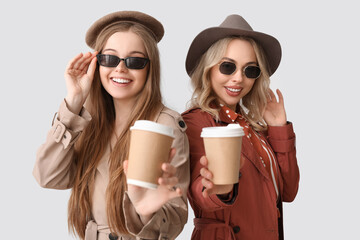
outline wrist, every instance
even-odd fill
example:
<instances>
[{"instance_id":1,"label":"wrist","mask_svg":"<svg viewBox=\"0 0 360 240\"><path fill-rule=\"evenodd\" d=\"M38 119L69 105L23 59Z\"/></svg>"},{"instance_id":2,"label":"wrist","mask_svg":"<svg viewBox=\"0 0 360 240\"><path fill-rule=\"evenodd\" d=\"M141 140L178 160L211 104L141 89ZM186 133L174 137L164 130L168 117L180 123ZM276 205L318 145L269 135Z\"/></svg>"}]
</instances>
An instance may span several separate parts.
<instances>
[{"instance_id":1,"label":"wrist","mask_svg":"<svg viewBox=\"0 0 360 240\"><path fill-rule=\"evenodd\" d=\"M280 127L285 126L289 123L286 121L285 122L272 124L268 124L268 126L273 127Z\"/></svg>"},{"instance_id":2,"label":"wrist","mask_svg":"<svg viewBox=\"0 0 360 240\"><path fill-rule=\"evenodd\" d=\"M84 103L83 102L80 98L78 98L70 96L66 96L65 101L67 106L69 110L75 114L79 114Z\"/></svg>"}]
</instances>

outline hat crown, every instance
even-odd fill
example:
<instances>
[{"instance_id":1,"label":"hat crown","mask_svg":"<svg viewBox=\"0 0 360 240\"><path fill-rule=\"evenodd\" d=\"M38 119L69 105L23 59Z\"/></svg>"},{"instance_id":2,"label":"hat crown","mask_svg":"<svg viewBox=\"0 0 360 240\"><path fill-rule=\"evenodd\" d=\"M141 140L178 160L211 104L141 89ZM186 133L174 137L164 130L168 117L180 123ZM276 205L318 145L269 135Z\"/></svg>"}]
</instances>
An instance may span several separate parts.
<instances>
[{"instance_id":1,"label":"hat crown","mask_svg":"<svg viewBox=\"0 0 360 240\"><path fill-rule=\"evenodd\" d=\"M252 27L250 26L244 18L238 15L234 14L229 16L220 24L220 26L218 27L227 28L239 29L242 30L253 31Z\"/></svg>"},{"instance_id":2,"label":"hat crown","mask_svg":"<svg viewBox=\"0 0 360 240\"><path fill-rule=\"evenodd\" d=\"M91 25L86 34L85 41L89 47L94 48L95 46L96 40L101 31L107 27L115 23L126 22L133 22L142 25L152 33L156 42L159 42L162 38L164 34L164 29L162 24L158 20L151 16L142 12L134 11L118 11L106 15L97 20Z\"/></svg>"}]
</instances>

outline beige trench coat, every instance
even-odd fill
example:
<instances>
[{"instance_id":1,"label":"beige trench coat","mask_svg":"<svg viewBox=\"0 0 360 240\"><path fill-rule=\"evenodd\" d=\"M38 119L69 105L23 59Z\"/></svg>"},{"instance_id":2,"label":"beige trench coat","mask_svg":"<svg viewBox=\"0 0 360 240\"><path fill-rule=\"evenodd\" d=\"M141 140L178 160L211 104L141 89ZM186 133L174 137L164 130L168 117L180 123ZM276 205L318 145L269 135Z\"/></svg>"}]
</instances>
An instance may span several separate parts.
<instances>
[{"instance_id":1,"label":"beige trench coat","mask_svg":"<svg viewBox=\"0 0 360 240\"><path fill-rule=\"evenodd\" d=\"M159 210L155 213L151 220L144 226L141 221L126 193L123 200L126 225L128 230L133 236L120 236L119 239L174 239L181 231L187 221L187 200L186 196L189 183L189 163L188 159L189 153L188 139L185 133L186 127L179 113L163 107L154 120L159 123L170 126L174 129L175 137L172 147L176 148L176 154L171 163L177 168L177 176L179 179L177 186L183 190L183 195L168 202ZM90 114L83 108L78 116L69 111L64 100L63 101L50 130L47 135L46 142L38 148L33 174L38 183L44 188L61 189L67 189L72 188L75 174L75 166L72 161L73 150L73 146L82 131L91 119ZM94 219L87 224L85 236L85 240L102 240L109 239L109 235L110 231L107 222L105 192L107 187L109 174L108 163L110 151L110 145L97 168L94 191L92 195L92 214Z\"/></svg>"}]
</instances>

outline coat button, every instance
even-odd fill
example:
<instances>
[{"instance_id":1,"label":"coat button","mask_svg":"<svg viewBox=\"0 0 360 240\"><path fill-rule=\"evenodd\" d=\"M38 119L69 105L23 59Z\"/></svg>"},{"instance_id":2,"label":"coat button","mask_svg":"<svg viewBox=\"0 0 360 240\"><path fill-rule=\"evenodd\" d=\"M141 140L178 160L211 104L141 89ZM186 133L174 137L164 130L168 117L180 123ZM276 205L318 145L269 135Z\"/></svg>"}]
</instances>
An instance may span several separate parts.
<instances>
[{"instance_id":1,"label":"coat button","mask_svg":"<svg viewBox=\"0 0 360 240\"><path fill-rule=\"evenodd\" d=\"M115 234L110 233L109 235L109 239L112 240L117 240L118 238L118 236L113 235Z\"/></svg>"},{"instance_id":2,"label":"coat button","mask_svg":"<svg viewBox=\"0 0 360 240\"><path fill-rule=\"evenodd\" d=\"M184 128L186 125L184 121L180 120L178 123L181 128Z\"/></svg>"},{"instance_id":3,"label":"coat button","mask_svg":"<svg viewBox=\"0 0 360 240\"><path fill-rule=\"evenodd\" d=\"M233 229L234 233L238 233L240 231L240 227L238 226L237 226L233 227Z\"/></svg>"}]
</instances>

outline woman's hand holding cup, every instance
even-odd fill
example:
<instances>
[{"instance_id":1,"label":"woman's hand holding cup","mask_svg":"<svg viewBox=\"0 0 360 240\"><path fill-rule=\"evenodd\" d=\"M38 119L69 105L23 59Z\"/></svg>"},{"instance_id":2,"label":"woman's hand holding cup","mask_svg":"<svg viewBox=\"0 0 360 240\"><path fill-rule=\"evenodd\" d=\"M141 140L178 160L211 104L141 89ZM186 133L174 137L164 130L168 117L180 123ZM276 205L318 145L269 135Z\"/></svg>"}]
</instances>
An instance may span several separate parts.
<instances>
[{"instance_id":1,"label":"woman's hand holding cup","mask_svg":"<svg viewBox=\"0 0 360 240\"><path fill-rule=\"evenodd\" d=\"M96 56L97 52L92 53L88 52L84 54L80 53L71 60L69 62L66 68L64 75L66 82L67 91L66 102L69 110L76 114L79 113L90 91L91 85L94 77L94 73L96 68Z\"/></svg>"},{"instance_id":2,"label":"woman's hand holding cup","mask_svg":"<svg viewBox=\"0 0 360 240\"><path fill-rule=\"evenodd\" d=\"M134 206L136 211L139 215L144 225L151 219L152 215L160 209L165 203L174 198L181 196L183 192L180 187L175 187L178 182L178 178L176 176L176 167L172 166L170 163L175 154L176 150L172 148L169 155L169 161L161 165L162 172L162 176L158 180L158 187L155 189L151 189L138 186L132 184L128 184L128 195L131 201ZM123 164L124 168L125 174L127 174L128 166L128 160L125 160Z\"/></svg>"},{"instance_id":3,"label":"woman's hand holding cup","mask_svg":"<svg viewBox=\"0 0 360 240\"><path fill-rule=\"evenodd\" d=\"M202 193L204 198L208 197L213 194L221 195L223 194L227 194L232 191L233 187L233 184L231 184L217 185L212 182L213 175L211 171L207 168L208 164L208 161L205 155L200 158L200 162L204 167L200 169L200 173L202 177L202 181L203 189Z\"/></svg>"}]
</instances>

